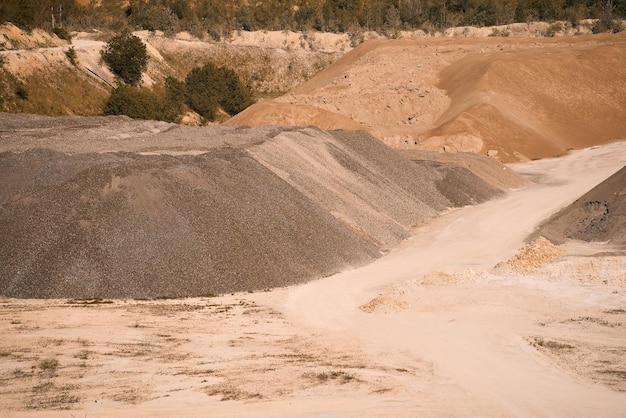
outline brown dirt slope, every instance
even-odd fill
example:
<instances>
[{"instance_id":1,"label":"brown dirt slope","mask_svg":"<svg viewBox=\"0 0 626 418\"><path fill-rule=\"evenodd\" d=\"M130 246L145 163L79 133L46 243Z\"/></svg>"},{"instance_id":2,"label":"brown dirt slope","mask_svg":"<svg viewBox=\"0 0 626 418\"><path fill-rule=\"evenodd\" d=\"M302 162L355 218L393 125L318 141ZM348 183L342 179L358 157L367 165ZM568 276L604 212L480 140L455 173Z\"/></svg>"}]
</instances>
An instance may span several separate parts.
<instances>
[{"instance_id":1,"label":"brown dirt slope","mask_svg":"<svg viewBox=\"0 0 626 418\"><path fill-rule=\"evenodd\" d=\"M368 41L347 54L343 58L291 93L271 101L260 102L232 119L229 123L253 126L274 121L296 125L320 125L320 115L309 109L313 107L336 115L324 121L324 128L355 129L354 122L391 146L397 148L478 152L497 151L499 160L509 162L560 155L569 149L586 147L626 137L626 53L626 32L614 35L590 35L556 38L437 38Z\"/></svg>"},{"instance_id":2,"label":"brown dirt slope","mask_svg":"<svg viewBox=\"0 0 626 418\"><path fill-rule=\"evenodd\" d=\"M0 294L18 297L138 297L185 296L269 288L301 282L370 262L411 234L411 229L455 203L438 190L443 176L429 168L412 163L364 132L325 132L315 128L256 128L218 127L195 128L116 117L81 118L77 117L54 118L0 114L0 231ZM485 183L475 183L477 194Z\"/></svg>"},{"instance_id":3,"label":"brown dirt slope","mask_svg":"<svg viewBox=\"0 0 626 418\"><path fill-rule=\"evenodd\" d=\"M556 243L562 243L568 239L573 239L591 242L605 242L622 245L626 244L626 166L598 185L571 204L553 216L539 227L535 235L541 235Z\"/></svg>"}]
</instances>

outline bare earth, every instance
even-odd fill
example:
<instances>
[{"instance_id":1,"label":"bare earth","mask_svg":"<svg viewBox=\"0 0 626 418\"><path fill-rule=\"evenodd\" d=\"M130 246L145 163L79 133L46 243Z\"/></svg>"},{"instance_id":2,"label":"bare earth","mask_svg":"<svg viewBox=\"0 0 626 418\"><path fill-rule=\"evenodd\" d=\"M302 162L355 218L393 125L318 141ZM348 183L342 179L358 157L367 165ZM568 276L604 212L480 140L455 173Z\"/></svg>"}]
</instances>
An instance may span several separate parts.
<instances>
[{"instance_id":1,"label":"bare earth","mask_svg":"<svg viewBox=\"0 0 626 418\"><path fill-rule=\"evenodd\" d=\"M0 312L0 399L0 416L177 416L219 415L224 416L322 415L327 416L572 416L619 417L626 409L626 277L623 257L608 256L594 257L595 274L586 277L569 274L567 268L590 259L579 254L608 251L606 244L564 245L555 261L522 274L493 266L514 257L536 225L621 168L626 160L626 143L617 143L575 152L564 157L519 164L513 168L538 182L489 202L448 212L419 228L414 237L370 265L303 285L266 292L228 295L220 297L164 300L1 300Z\"/></svg>"},{"instance_id":2,"label":"bare earth","mask_svg":"<svg viewBox=\"0 0 626 418\"><path fill-rule=\"evenodd\" d=\"M553 38L431 38L366 41L307 82L285 95L272 100L259 102L233 118L228 123L253 126L266 125L312 125L327 129L366 130L393 148L476 152L485 154L491 150L501 161L512 162L563 155L568 149L578 149L622 138L626 135L626 125L623 121L626 108L626 33L613 35L587 35Z\"/></svg>"}]
</instances>

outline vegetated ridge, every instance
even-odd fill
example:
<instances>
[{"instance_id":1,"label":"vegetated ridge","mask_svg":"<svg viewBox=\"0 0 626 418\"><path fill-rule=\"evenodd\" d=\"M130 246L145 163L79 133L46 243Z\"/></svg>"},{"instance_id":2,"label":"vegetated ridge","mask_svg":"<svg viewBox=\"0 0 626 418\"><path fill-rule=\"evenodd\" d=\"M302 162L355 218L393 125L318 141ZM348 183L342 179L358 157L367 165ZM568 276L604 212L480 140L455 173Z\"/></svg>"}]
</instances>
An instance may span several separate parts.
<instances>
[{"instance_id":1,"label":"vegetated ridge","mask_svg":"<svg viewBox=\"0 0 626 418\"><path fill-rule=\"evenodd\" d=\"M0 294L17 297L134 297L189 296L269 288L297 283L368 263L411 235L412 228L458 202L441 183L453 180L441 172L405 159L365 132L324 132L314 128L262 128L214 127L196 128L117 117L81 118L54 118L0 114L4 131L0 157ZM477 175L471 184L478 199L503 193ZM508 188L520 183L515 176Z\"/></svg>"}]
</instances>

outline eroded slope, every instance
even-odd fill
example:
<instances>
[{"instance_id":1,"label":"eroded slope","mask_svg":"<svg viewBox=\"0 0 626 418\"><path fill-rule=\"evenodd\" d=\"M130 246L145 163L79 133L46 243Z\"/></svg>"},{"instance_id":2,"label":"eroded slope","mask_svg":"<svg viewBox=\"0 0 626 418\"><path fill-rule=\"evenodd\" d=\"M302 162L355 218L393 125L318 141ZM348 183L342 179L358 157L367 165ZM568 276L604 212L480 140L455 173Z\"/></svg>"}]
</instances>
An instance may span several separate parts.
<instances>
[{"instance_id":1,"label":"eroded slope","mask_svg":"<svg viewBox=\"0 0 626 418\"><path fill-rule=\"evenodd\" d=\"M626 53L626 34L590 35L552 39L496 38L451 39L431 38L365 42L315 77L289 94L274 100L258 103L234 118L229 123L246 125L279 124L322 126L327 129L365 129L392 147L486 153L490 150L502 161L516 161L560 155L572 148L577 149L626 137Z\"/></svg>"}]
</instances>

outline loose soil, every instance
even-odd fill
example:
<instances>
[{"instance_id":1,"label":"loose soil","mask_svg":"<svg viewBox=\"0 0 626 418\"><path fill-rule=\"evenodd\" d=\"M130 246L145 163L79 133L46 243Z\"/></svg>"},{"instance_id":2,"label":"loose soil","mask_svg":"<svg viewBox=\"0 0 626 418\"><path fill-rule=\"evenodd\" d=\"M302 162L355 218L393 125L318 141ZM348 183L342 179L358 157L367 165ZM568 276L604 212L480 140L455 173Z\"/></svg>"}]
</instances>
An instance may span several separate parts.
<instances>
[{"instance_id":1,"label":"loose soil","mask_svg":"<svg viewBox=\"0 0 626 418\"><path fill-rule=\"evenodd\" d=\"M314 125L329 129L365 129L394 148L458 151L495 154L500 161L511 162L562 155L567 151L609 142L626 136L626 54L626 32L614 35L587 35L553 38L423 38L392 40L370 40L354 49L312 79L282 97L258 103L232 119L228 123L253 126L264 125Z\"/></svg>"}]
</instances>

